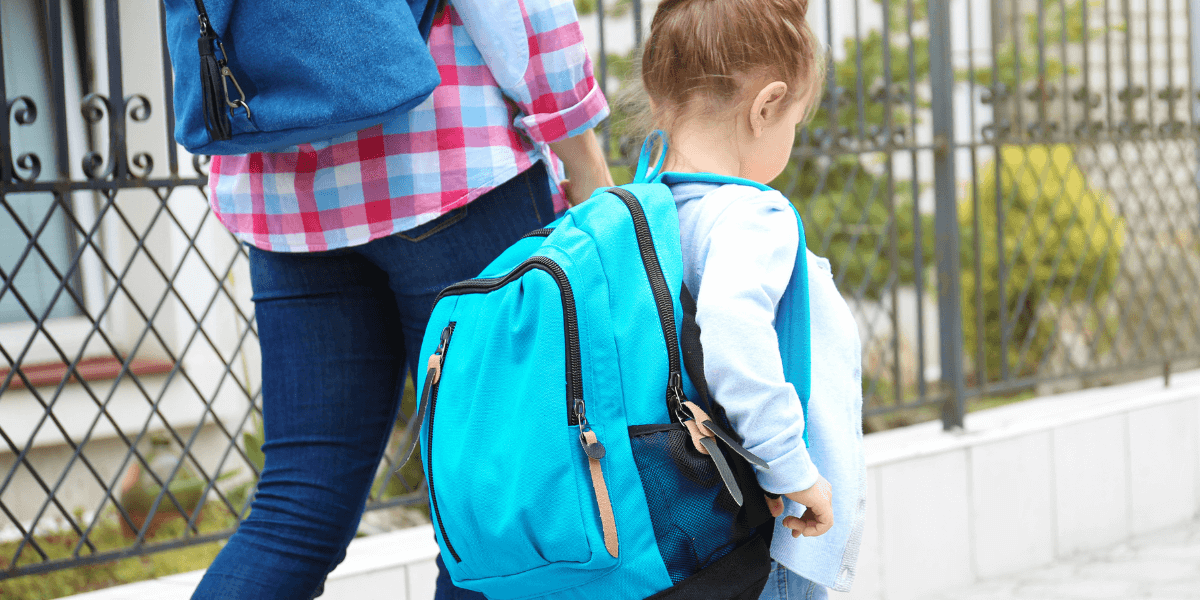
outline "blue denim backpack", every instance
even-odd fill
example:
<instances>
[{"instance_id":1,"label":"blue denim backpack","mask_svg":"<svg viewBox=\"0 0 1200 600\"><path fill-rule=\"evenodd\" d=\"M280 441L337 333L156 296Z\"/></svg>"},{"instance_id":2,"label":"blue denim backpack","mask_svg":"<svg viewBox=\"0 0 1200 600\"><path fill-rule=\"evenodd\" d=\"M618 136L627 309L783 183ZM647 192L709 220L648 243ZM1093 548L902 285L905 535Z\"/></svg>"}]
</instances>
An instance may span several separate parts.
<instances>
[{"instance_id":1,"label":"blue denim backpack","mask_svg":"<svg viewBox=\"0 0 1200 600\"><path fill-rule=\"evenodd\" d=\"M525 598L582 599L757 599L770 572L769 541L773 523L751 464L767 465L742 448L719 405L707 396L693 300L682 284L683 269L677 208L667 182L688 180L765 186L713 175L660 174L661 162L646 176L651 139L644 144L636 183L600 191L547 228L531 232L496 259L480 276L448 287L437 297L421 350L429 365L416 383L422 394L410 429L419 428L432 519L442 557L455 584L498 600ZM801 252L776 318L786 375L806 404L809 386L808 282L801 226Z\"/></svg>"},{"instance_id":2,"label":"blue denim backpack","mask_svg":"<svg viewBox=\"0 0 1200 600\"><path fill-rule=\"evenodd\" d=\"M319 0L164 0L167 39L174 75L175 140L193 153L226 155L280 150L297 144L329 139L393 119L425 100L441 81L426 42L440 0L343 0L334 4Z\"/></svg>"}]
</instances>

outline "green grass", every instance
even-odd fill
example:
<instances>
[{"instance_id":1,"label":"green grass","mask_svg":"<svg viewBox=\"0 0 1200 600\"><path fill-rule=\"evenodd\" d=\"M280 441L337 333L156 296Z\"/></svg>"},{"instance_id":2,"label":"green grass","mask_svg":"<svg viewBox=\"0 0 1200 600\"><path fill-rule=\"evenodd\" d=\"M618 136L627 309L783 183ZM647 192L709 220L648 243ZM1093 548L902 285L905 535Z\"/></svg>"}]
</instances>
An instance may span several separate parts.
<instances>
[{"instance_id":1,"label":"green grass","mask_svg":"<svg viewBox=\"0 0 1200 600\"><path fill-rule=\"evenodd\" d=\"M206 568L216 556L223 544L220 541L109 562L8 579L0 581L0 600L38 600L56 598L159 577ZM131 541L124 537L115 514L109 514L93 530L89 538L99 552L127 548ZM52 560L69 558L80 538L75 532L69 530L36 536L37 543ZM201 534L218 532L233 526L237 521L225 506L211 502L204 507L198 528ZM186 523L180 518L163 524L152 537L147 537L147 545L182 538ZM20 541L0 543L0 568L8 567ZM27 544L18 562L19 566L44 562L33 548ZM80 556L91 554L85 546Z\"/></svg>"}]
</instances>

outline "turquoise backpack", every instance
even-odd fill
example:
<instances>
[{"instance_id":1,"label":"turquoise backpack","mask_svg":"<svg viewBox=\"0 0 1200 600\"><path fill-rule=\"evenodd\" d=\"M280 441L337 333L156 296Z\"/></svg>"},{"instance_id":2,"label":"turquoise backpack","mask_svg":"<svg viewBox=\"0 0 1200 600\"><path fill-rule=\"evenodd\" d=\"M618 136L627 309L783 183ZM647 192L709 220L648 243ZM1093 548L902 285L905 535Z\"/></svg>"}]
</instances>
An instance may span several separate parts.
<instances>
[{"instance_id":1,"label":"turquoise backpack","mask_svg":"<svg viewBox=\"0 0 1200 600\"><path fill-rule=\"evenodd\" d=\"M750 462L767 465L741 447L720 406L707 397L693 303L684 286L677 206L666 181L701 181L766 186L713 175L660 173L662 160L646 175L653 136L643 147L636 183L600 191L547 228L526 234L475 278L447 287L436 299L421 351L429 365L416 383L422 392L411 429L419 428L432 520L444 562L454 583L497 600L528 598L579 599L757 599L770 570L769 541L773 524ZM786 375L806 404L809 386L809 348L806 259L801 225L801 252L776 318Z\"/></svg>"}]
</instances>

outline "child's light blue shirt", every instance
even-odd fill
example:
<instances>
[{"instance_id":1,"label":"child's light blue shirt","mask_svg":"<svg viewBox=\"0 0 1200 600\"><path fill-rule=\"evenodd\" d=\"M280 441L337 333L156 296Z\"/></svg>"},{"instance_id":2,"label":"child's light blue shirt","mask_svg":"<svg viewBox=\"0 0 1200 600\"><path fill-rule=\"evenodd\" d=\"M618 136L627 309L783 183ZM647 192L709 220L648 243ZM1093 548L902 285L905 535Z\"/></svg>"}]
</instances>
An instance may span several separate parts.
<instances>
[{"instance_id":1,"label":"child's light blue shirt","mask_svg":"<svg viewBox=\"0 0 1200 600\"><path fill-rule=\"evenodd\" d=\"M833 488L834 526L821 537L794 539L778 518L771 553L773 558L792 572L827 587L846 592L853 581L865 514L866 477L862 445L861 345L855 320L834 284L828 261L807 251L812 349L812 379L807 422L795 389L785 381L774 324L775 311L791 277L800 238L789 201L777 191L762 191L749 186L687 183L672 185L679 213L685 284L695 293L705 359L704 368L710 391L724 408L746 447L767 461L771 470L758 472L762 488L778 494L806 490L822 474ZM785 498L785 515L801 516L805 508ZM809 445L806 449L802 436L807 425Z\"/></svg>"}]
</instances>

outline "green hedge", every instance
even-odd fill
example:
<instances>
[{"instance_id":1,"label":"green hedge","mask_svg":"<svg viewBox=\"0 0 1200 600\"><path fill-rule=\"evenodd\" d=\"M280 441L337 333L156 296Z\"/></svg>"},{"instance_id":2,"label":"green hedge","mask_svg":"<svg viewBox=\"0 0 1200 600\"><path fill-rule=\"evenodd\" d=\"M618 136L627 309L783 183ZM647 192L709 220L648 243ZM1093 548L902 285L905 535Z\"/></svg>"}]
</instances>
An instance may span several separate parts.
<instances>
[{"instance_id":1,"label":"green hedge","mask_svg":"<svg viewBox=\"0 0 1200 600\"><path fill-rule=\"evenodd\" d=\"M995 162L986 168L979 184L979 233L981 242L983 333L977 331L974 221L976 204L969 198L960 204L959 217L962 236L962 280L965 353L974 361L979 337L983 337L987 377L994 380L1000 375L1002 331L1000 321L1000 301L1005 303L1010 330L1007 335L1010 376L1033 375L1053 345L1057 317L1038 318L1040 312L1091 299L1092 305L1102 305L1115 284L1125 237L1123 221L1115 215L1103 196L1089 187L1086 177L1076 164L1073 147L1065 145L1002 146L998 170ZM998 241L997 169L1004 217L1002 245ZM1000 246L1005 254L1004 295L1000 294Z\"/></svg>"}]
</instances>

